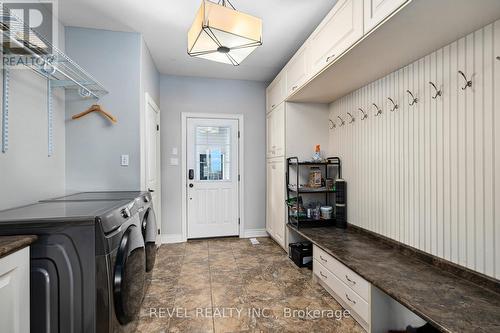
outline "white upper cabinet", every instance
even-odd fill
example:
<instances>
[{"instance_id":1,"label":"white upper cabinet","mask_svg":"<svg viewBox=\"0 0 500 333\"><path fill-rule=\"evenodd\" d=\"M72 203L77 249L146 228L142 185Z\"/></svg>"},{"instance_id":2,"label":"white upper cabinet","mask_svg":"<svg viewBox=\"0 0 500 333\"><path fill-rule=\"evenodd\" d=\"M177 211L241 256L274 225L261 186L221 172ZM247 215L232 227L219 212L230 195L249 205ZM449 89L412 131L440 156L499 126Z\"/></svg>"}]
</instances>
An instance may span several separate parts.
<instances>
[{"instance_id":1,"label":"white upper cabinet","mask_svg":"<svg viewBox=\"0 0 500 333\"><path fill-rule=\"evenodd\" d=\"M307 48L308 46L307 41L298 51L293 57L288 64L285 71L286 75L286 96L290 96L293 92L297 90L302 84L306 82L308 78L307 63Z\"/></svg>"},{"instance_id":2,"label":"white upper cabinet","mask_svg":"<svg viewBox=\"0 0 500 333\"><path fill-rule=\"evenodd\" d=\"M412 0L364 0L364 33L367 33L371 30L400 7L407 2Z\"/></svg>"},{"instance_id":3,"label":"white upper cabinet","mask_svg":"<svg viewBox=\"0 0 500 333\"><path fill-rule=\"evenodd\" d=\"M285 76L283 70L273 81L268 87L266 91L267 97L267 110L268 112L273 109L281 103L285 98Z\"/></svg>"},{"instance_id":4,"label":"white upper cabinet","mask_svg":"<svg viewBox=\"0 0 500 333\"><path fill-rule=\"evenodd\" d=\"M363 0L339 0L311 36L309 42L309 62L311 74L315 74L319 72L333 60L340 56L346 50L363 36Z\"/></svg>"},{"instance_id":5,"label":"white upper cabinet","mask_svg":"<svg viewBox=\"0 0 500 333\"><path fill-rule=\"evenodd\" d=\"M271 158L284 156L285 148L285 107L284 103L280 103L279 105L268 114L266 119L267 135L267 157Z\"/></svg>"}]
</instances>

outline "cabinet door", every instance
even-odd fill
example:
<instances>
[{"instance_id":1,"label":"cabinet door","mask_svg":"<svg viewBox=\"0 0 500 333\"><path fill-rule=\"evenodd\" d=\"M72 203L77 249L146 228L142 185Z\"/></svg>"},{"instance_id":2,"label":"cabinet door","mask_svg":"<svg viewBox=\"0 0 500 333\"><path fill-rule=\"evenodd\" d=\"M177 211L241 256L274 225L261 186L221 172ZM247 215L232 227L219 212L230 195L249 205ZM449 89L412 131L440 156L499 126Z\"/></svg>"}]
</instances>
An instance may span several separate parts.
<instances>
[{"instance_id":1,"label":"cabinet door","mask_svg":"<svg viewBox=\"0 0 500 333\"><path fill-rule=\"evenodd\" d=\"M274 163L272 168L273 176L272 175L273 183L273 195L274 199L273 204L273 221L274 223L273 228L273 232L275 240L284 248L285 246L285 201L285 178L284 163L283 159L281 159Z\"/></svg>"},{"instance_id":2,"label":"cabinet door","mask_svg":"<svg viewBox=\"0 0 500 333\"><path fill-rule=\"evenodd\" d=\"M266 116L266 125L267 145L266 143L267 157L270 158L284 156L285 148L285 107L284 103L282 103L279 105Z\"/></svg>"},{"instance_id":3,"label":"cabinet door","mask_svg":"<svg viewBox=\"0 0 500 333\"><path fill-rule=\"evenodd\" d=\"M285 98L284 94L285 84L284 77L283 73L280 73L267 88L267 111L269 112L280 104Z\"/></svg>"},{"instance_id":4,"label":"cabinet door","mask_svg":"<svg viewBox=\"0 0 500 333\"><path fill-rule=\"evenodd\" d=\"M327 16L313 33L310 40L309 54L310 70L312 75L316 74L340 55L362 37L363 33L363 0L339 0Z\"/></svg>"},{"instance_id":5,"label":"cabinet door","mask_svg":"<svg viewBox=\"0 0 500 333\"><path fill-rule=\"evenodd\" d=\"M273 179L273 173L272 171L273 163L267 160L266 177L267 175L266 190L266 231L274 238L273 217Z\"/></svg>"},{"instance_id":6,"label":"cabinet door","mask_svg":"<svg viewBox=\"0 0 500 333\"><path fill-rule=\"evenodd\" d=\"M29 319L30 317L30 289L29 246L23 249L0 259L0 314L1 332L21 333L30 331Z\"/></svg>"},{"instance_id":7,"label":"cabinet door","mask_svg":"<svg viewBox=\"0 0 500 333\"><path fill-rule=\"evenodd\" d=\"M282 104L278 105L272 113L272 131L271 135L273 139L272 138L273 157L279 157L284 156L285 152L285 103L280 103Z\"/></svg>"},{"instance_id":8,"label":"cabinet door","mask_svg":"<svg viewBox=\"0 0 500 333\"><path fill-rule=\"evenodd\" d=\"M274 149L273 146L275 146L274 142L273 141L273 119L272 114L273 116L273 111L272 111L266 115L266 154L268 158L272 158Z\"/></svg>"},{"instance_id":9,"label":"cabinet door","mask_svg":"<svg viewBox=\"0 0 500 333\"><path fill-rule=\"evenodd\" d=\"M286 96L288 97L293 93L306 81L308 77L307 64L306 60L307 42L292 58L288 64L285 71L286 75Z\"/></svg>"},{"instance_id":10,"label":"cabinet door","mask_svg":"<svg viewBox=\"0 0 500 333\"><path fill-rule=\"evenodd\" d=\"M411 0L364 0L364 33L367 33L371 30L405 3Z\"/></svg>"}]
</instances>

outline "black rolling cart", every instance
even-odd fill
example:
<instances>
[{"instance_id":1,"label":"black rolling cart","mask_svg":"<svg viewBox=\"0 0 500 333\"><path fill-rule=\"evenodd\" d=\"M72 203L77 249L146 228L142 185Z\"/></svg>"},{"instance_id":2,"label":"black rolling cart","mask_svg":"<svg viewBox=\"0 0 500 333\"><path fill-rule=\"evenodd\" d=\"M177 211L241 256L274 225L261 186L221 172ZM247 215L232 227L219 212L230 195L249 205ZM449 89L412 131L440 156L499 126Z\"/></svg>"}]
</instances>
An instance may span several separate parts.
<instances>
[{"instance_id":1,"label":"black rolling cart","mask_svg":"<svg viewBox=\"0 0 500 333\"><path fill-rule=\"evenodd\" d=\"M287 171L286 175L287 191L288 223L297 228L336 226L346 228L345 189L345 181L341 179L342 171L341 160L337 157L330 157L323 161L301 161L296 157L287 158ZM336 169L336 177L333 189L325 186L317 188L301 187L299 183L300 174L304 167L309 169L312 167L319 167L325 179L329 178L329 174L334 174L332 168ZM331 218L327 219L316 219L312 216L307 216L307 210L302 206L302 196L313 194L324 194L324 199L323 204L334 207ZM290 183L290 171L295 168L295 184Z\"/></svg>"}]
</instances>

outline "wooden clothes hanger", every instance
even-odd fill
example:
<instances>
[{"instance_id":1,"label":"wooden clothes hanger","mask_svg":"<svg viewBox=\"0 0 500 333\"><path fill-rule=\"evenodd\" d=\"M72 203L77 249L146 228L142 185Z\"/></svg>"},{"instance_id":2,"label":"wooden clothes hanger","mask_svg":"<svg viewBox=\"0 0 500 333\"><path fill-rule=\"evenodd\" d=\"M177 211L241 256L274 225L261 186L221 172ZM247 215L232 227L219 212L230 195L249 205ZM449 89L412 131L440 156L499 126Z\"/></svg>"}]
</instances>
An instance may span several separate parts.
<instances>
[{"instance_id":1,"label":"wooden clothes hanger","mask_svg":"<svg viewBox=\"0 0 500 333\"><path fill-rule=\"evenodd\" d=\"M114 116L107 112L103 110L101 106L98 104L93 104L93 105L89 107L86 111L80 113L72 116L72 119L78 119L88 114L93 112L97 112L104 116L107 119L113 123L117 123L117 119Z\"/></svg>"}]
</instances>

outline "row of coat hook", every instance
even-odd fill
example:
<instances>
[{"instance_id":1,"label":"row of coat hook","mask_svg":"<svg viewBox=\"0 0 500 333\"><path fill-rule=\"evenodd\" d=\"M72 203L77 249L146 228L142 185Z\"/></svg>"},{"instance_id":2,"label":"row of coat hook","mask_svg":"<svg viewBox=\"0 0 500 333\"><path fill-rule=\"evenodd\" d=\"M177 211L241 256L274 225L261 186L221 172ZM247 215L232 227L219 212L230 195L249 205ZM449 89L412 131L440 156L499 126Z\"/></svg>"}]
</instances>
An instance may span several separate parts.
<instances>
[{"instance_id":1,"label":"row of coat hook","mask_svg":"<svg viewBox=\"0 0 500 333\"><path fill-rule=\"evenodd\" d=\"M442 97L443 93L433 81L429 81L430 86L433 88L434 92L431 99L437 99L438 97ZM458 72L463 78L465 82L464 86L461 87L462 90L472 87L473 81L467 78L467 77L463 71L459 70ZM409 106L413 106L419 102L419 100L410 90L406 90L406 92L409 96ZM387 99L392 105L389 111L393 112L399 109L399 105L390 97L387 97ZM382 110L378 106L376 103L371 103L375 110L375 116L378 116L382 114ZM362 113L361 120L364 120L368 118L368 113L361 108L357 109ZM350 112L346 112L349 117L349 124L355 122L355 118ZM345 126L345 122L343 118L339 116L336 117L340 120L339 126ZM336 123L330 119L330 129L333 129L337 127ZM495 58L500 61L500 56Z\"/></svg>"}]
</instances>

